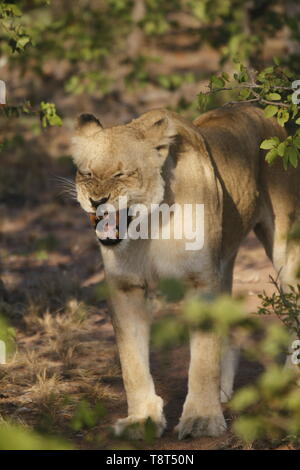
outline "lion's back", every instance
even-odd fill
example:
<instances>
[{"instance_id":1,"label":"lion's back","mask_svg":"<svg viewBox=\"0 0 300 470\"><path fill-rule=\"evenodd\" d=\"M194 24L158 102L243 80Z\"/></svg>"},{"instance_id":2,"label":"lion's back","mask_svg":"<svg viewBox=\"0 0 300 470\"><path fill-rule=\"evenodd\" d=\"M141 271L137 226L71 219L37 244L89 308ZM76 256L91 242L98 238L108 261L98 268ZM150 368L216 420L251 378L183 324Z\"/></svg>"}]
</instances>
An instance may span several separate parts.
<instances>
[{"instance_id":1,"label":"lion's back","mask_svg":"<svg viewBox=\"0 0 300 470\"><path fill-rule=\"evenodd\" d=\"M253 106L245 105L227 106L206 113L197 118L194 123L205 140L208 149L222 183L224 196L224 219L231 220L230 228L224 228L224 235L229 244L232 237L232 228L241 233L253 224L260 215L262 208L268 206L271 214L281 217L281 212L296 212L300 196L300 169L289 168L286 172L280 157L270 166L265 160L265 152L260 147L261 142L265 139L277 136L280 140L286 139L286 131L277 123L276 119L265 118L263 111Z\"/></svg>"}]
</instances>

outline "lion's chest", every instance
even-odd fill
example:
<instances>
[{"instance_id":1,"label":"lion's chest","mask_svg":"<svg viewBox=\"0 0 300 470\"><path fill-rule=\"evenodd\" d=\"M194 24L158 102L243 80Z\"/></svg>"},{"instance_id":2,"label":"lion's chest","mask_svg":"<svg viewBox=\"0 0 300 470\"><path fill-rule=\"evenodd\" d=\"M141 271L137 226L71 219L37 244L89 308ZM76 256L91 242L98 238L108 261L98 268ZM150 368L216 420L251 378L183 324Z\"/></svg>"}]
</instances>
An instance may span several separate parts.
<instances>
[{"instance_id":1,"label":"lion's chest","mask_svg":"<svg viewBox=\"0 0 300 470\"><path fill-rule=\"evenodd\" d=\"M135 241L122 252L115 256L112 251L107 256L103 255L106 270L110 276L122 280L126 279L130 282L135 282L143 280L151 284L162 278L182 278L192 273L206 272L210 267L211 263L209 254L205 249L190 251L186 249L186 240L145 240Z\"/></svg>"},{"instance_id":2,"label":"lion's chest","mask_svg":"<svg viewBox=\"0 0 300 470\"><path fill-rule=\"evenodd\" d=\"M186 249L186 240L152 240L149 249L149 256L148 261L151 268L151 272L159 278L182 278L191 273L205 272L210 264L208 253L204 249L191 251Z\"/></svg>"}]
</instances>

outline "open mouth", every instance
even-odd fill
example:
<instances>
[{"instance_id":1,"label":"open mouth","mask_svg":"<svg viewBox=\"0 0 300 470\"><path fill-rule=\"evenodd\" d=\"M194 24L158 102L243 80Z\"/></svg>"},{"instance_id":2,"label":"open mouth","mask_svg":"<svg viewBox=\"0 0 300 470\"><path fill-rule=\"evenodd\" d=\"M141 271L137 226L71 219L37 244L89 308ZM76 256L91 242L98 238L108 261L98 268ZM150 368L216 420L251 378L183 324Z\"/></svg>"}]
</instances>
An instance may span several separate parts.
<instances>
[{"instance_id":1,"label":"open mouth","mask_svg":"<svg viewBox=\"0 0 300 470\"><path fill-rule=\"evenodd\" d=\"M99 242L107 246L111 245L115 245L119 243L125 238L126 238L128 226L132 220L132 217L128 215L128 209L124 209L120 211L116 211L112 213L105 212L104 214L99 216L94 213L89 213L89 217L91 224L96 231Z\"/></svg>"}]
</instances>

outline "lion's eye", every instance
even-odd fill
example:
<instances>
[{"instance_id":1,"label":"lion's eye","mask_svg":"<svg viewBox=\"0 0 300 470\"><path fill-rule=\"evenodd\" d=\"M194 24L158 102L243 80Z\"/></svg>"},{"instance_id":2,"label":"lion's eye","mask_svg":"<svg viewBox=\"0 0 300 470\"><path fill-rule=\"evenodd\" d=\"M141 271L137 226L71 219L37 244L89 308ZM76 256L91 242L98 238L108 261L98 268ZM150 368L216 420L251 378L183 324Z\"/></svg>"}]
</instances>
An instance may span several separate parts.
<instances>
[{"instance_id":1,"label":"lion's eye","mask_svg":"<svg viewBox=\"0 0 300 470\"><path fill-rule=\"evenodd\" d=\"M124 174L125 173L119 172L115 174L114 177L114 178L118 178L119 177L124 176Z\"/></svg>"}]
</instances>

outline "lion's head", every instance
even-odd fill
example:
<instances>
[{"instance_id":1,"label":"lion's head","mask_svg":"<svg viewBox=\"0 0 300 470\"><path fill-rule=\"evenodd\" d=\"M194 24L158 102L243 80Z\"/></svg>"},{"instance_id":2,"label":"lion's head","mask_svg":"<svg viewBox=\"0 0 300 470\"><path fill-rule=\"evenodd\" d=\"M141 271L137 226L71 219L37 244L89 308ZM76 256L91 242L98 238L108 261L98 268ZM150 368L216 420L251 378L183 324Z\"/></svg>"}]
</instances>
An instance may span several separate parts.
<instances>
[{"instance_id":1,"label":"lion's head","mask_svg":"<svg viewBox=\"0 0 300 470\"><path fill-rule=\"evenodd\" d=\"M161 172L172 141L176 133L174 124L165 110L155 110L145 114L128 124L104 129L98 119L90 114L84 114L79 117L76 132L73 138L73 156L77 169L76 181L77 199L83 209L93 217L96 212L97 207L103 204L112 204L117 211L121 195L127 198L127 208L136 204L143 204L149 208L151 204L158 204L163 200L164 192L164 183Z\"/></svg>"}]
</instances>

